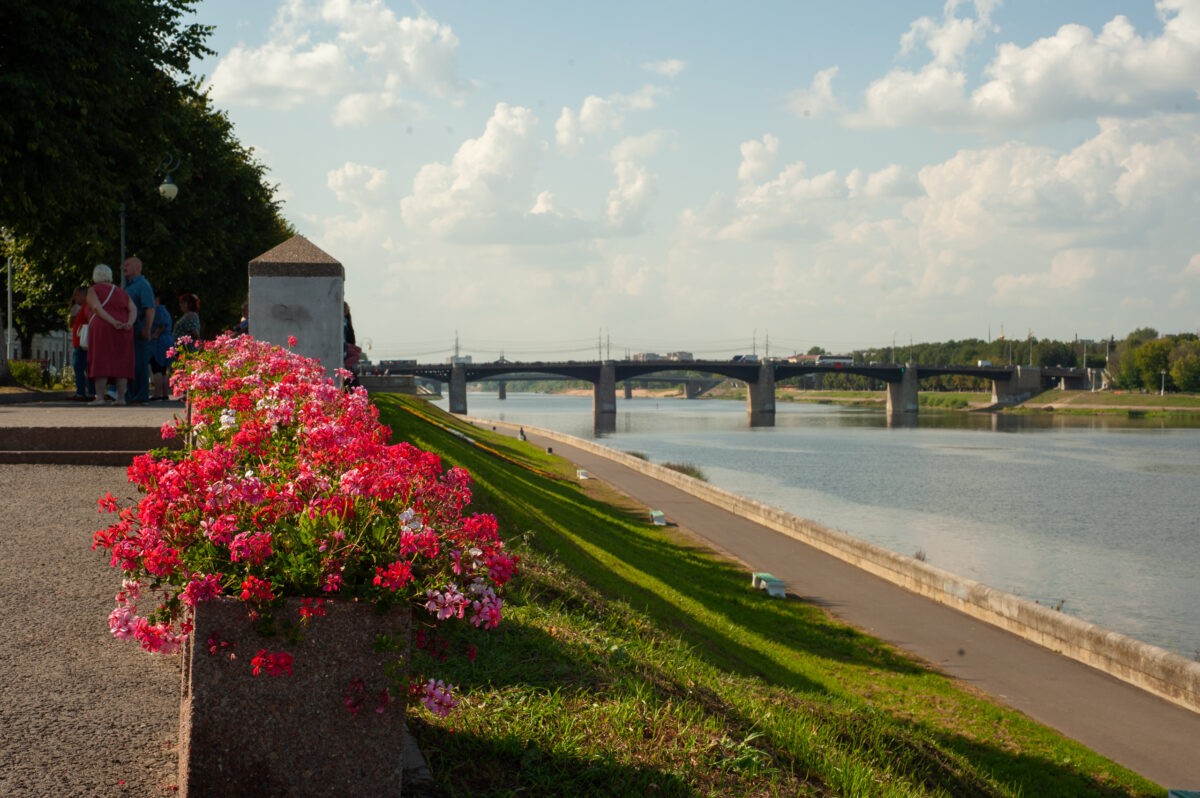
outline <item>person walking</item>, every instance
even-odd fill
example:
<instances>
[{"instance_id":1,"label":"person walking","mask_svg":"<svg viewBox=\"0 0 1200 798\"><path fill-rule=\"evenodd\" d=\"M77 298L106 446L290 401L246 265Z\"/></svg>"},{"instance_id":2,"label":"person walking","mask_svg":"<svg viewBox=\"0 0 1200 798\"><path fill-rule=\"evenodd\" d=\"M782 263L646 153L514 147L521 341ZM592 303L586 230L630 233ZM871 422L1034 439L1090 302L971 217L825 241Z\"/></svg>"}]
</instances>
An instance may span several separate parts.
<instances>
[{"instance_id":1,"label":"person walking","mask_svg":"<svg viewBox=\"0 0 1200 798\"><path fill-rule=\"evenodd\" d=\"M87 337L88 374L95 382L95 398L90 404L95 406L104 404L108 381L115 380L117 393L116 404L124 406L128 382L135 374L133 329L137 319L137 307L125 291L112 283L113 271L107 264L97 264L93 270L93 285L87 290L86 303L90 312Z\"/></svg>"},{"instance_id":2,"label":"person walking","mask_svg":"<svg viewBox=\"0 0 1200 798\"><path fill-rule=\"evenodd\" d=\"M164 401L170 399L169 374L171 362L170 352L174 345L173 325L171 315L162 302L161 293L156 291L151 348L150 371L153 391L149 401Z\"/></svg>"},{"instance_id":3,"label":"person walking","mask_svg":"<svg viewBox=\"0 0 1200 798\"><path fill-rule=\"evenodd\" d=\"M134 326L134 363L135 371L125 400L132 404L141 404L147 402L149 395L150 355L153 324L155 309L154 292L150 284L142 274L143 262L135 256L126 259L122 267L125 278L125 292L134 303L137 309L137 314Z\"/></svg>"},{"instance_id":4,"label":"person walking","mask_svg":"<svg viewBox=\"0 0 1200 798\"><path fill-rule=\"evenodd\" d=\"M179 305L181 312L181 316L175 324L173 332L176 341L186 336L191 342L178 344L191 350L195 349L201 340L201 323L198 313L200 301L197 295L193 293L183 293L178 298Z\"/></svg>"},{"instance_id":5,"label":"person walking","mask_svg":"<svg viewBox=\"0 0 1200 798\"><path fill-rule=\"evenodd\" d=\"M69 315L72 345L72 361L75 383L75 393L72 397L74 401L88 401L95 398L95 386L88 376L88 353L85 341L81 340L80 333L81 329L87 326L91 313L87 305L87 287L79 286L73 291Z\"/></svg>"}]
</instances>

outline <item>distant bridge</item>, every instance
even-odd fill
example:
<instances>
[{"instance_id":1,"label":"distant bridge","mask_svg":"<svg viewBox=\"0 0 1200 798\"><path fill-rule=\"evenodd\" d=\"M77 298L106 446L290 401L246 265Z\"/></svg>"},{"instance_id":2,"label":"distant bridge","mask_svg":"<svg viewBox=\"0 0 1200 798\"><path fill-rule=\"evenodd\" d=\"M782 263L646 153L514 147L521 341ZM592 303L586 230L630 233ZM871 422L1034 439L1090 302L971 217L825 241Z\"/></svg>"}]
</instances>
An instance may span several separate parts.
<instances>
[{"instance_id":1,"label":"distant bridge","mask_svg":"<svg viewBox=\"0 0 1200 798\"><path fill-rule=\"evenodd\" d=\"M973 365L928 366L917 364L830 364L707 360L603 361L461 363L392 365L388 369L390 375L409 375L448 384L450 413L467 414L467 383L517 375L551 375L593 383L594 431L609 432L616 430L616 385L639 377L683 370L703 374L712 374L745 382L748 386L747 407L748 424L753 427L775 425L775 382L802 375L832 373L855 374L887 383L887 412L890 417L918 413L918 386L920 378L944 375L962 375L990 380L993 404L1014 405L1043 390L1043 381L1055 380L1068 389L1086 389L1092 376L1086 368ZM386 390L384 379L365 375L358 379L370 390Z\"/></svg>"}]
</instances>

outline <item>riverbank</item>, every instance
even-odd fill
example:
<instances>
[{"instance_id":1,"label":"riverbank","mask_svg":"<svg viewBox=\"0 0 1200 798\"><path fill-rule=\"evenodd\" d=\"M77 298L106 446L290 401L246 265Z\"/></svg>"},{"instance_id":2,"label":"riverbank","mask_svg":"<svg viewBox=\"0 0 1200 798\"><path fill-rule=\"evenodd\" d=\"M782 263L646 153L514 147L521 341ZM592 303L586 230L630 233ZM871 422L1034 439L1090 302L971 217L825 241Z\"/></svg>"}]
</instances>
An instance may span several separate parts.
<instances>
[{"instance_id":1,"label":"riverbank","mask_svg":"<svg viewBox=\"0 0 1200 798\"><path fill-rule=\"evenodd\" d=\"M1200 415L1200 395L1175 393L1159 396L1154 394L1119 391L1071 391L1054 389L1043 392L1016 406L996 410L1005 413L1066 413L1082 415L1109 415L1124 416L1134 413L1149 419L1163 415ZM840 404L858 406L885 406L887 400L885 391L808 390L782 385L776 387L776 401L818 404ZM974 392L921 392L918 398L921 406L933 409L971 411L990 410L994 407L990 393ZM700 399L744 400L747 392L743 385L728 381L705 393ZM680 386L661 389L634 388L631 393L632 398L662 400L686 398ZM573 388L548 393L564 396L592 396L592 388Z\"/></svg>"}]
</instances>

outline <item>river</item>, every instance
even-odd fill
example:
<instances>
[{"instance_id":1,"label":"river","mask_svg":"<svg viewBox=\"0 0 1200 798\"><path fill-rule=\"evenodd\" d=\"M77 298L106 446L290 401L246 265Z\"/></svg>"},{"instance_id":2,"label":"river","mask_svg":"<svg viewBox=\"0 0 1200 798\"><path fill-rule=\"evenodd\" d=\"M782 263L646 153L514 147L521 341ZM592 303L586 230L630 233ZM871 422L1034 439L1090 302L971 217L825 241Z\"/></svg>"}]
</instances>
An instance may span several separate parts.
<instances>
[{"instance_id":1,"label":"river","mask_svg":"<svg viewBox=\"0 0 1200 798\"><path fill-rule=\"evenodd\" d=\"M617 432L604 436L606 446L645 454L653 462L685 462L702 468L712 484L830 526L903 555L922 553L929 564L1049 606L1192 659L1200 647L1200 430L1106 417L1026 416L922 411L915 426L889 428L882 409L778 402L775 427L748 429L745 402L717 400L618 399ZM469 393L469 415L547 428L593 439L591 397L513 393L501 402L494 394Z\"/></svg>"}]
</instances>

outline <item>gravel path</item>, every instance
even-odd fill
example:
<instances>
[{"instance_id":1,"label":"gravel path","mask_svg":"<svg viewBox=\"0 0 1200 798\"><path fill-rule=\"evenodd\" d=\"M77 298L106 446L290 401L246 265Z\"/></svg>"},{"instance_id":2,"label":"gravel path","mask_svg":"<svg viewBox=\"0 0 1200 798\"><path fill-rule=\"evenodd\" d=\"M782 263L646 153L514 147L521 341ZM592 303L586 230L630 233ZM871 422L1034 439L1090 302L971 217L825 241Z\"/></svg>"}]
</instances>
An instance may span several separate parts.
<instances>
[{"instance_id":1,"label":"gravel path","mask_svg":"<svg viewBox=\"0 0 1200 798\"><path fill-rule=\"evenodd\" d=\"M134 643L112 639L106 623L119 582L119 571L108 566L106 553L90 550L91 535L109 516L97 514L95 499L109 490L119 497L132 495L124 467L0 465L0 495L5 499L0 528L0 752L0 796L148 796L173 794L176 781L179 692L179 658L147 655Z\"/></svg>"}]
</instances>

